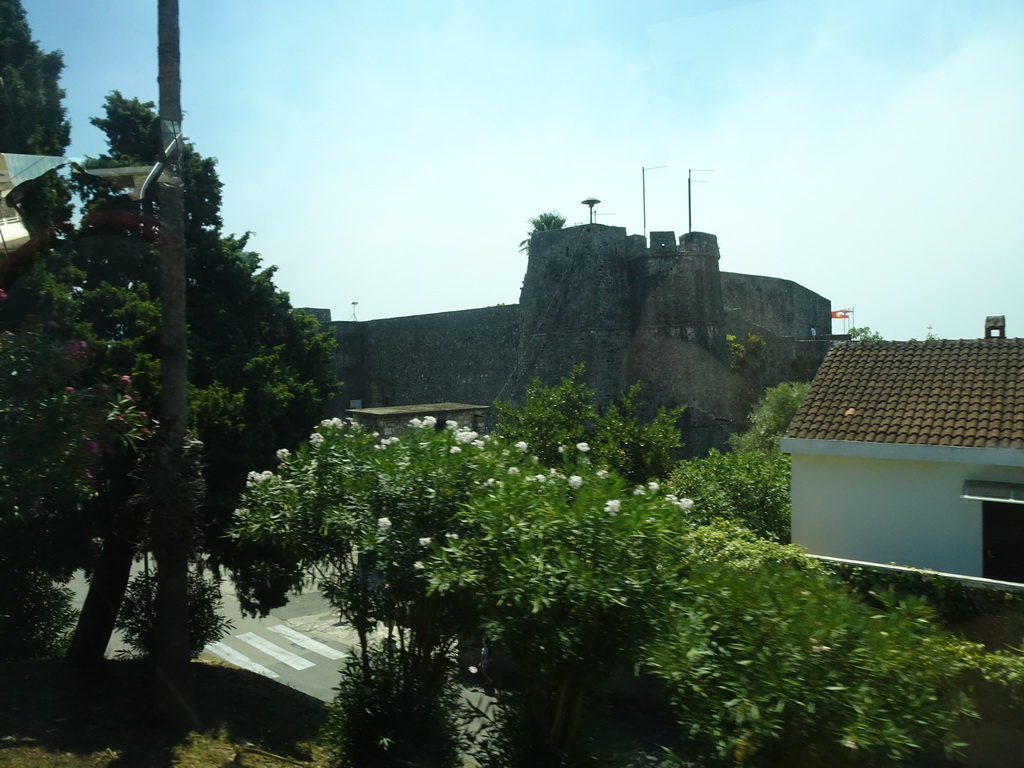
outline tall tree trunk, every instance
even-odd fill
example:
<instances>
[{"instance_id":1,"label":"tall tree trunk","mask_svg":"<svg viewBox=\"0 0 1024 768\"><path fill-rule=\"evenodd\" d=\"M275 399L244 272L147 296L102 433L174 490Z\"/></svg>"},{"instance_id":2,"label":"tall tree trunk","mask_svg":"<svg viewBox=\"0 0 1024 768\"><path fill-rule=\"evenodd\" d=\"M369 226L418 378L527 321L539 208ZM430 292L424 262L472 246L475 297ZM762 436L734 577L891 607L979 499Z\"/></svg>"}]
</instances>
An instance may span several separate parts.
<instances>
[{"instance_id":1,"label":"tall tree trunk","mask_svg":"<svg viewBox=\"0 0 1024 768\"><path fill-rule=\"evenodd\" d=\"M89 587L66 657L67 662L83 667L103 660L130 577L131 568L136 548L134 536L126 536L123 532L111 531L104 538L103 548Z\"/></svg>"},{"instance_id":2,"label":"tall tree trunk","mask_svg":"<svg viewBox=\"0 0 1024 768\"><path fill-rule=\"evenodd\" d=\"M157 564L153 659L156 672L154 710L163 725L186 730L198 723L191 677L187 585L192 532L192 501L186 473L186 443L188 423L184 216L180 147L181 118L180 93L180 53L178 0L158 0L159 105L165 172L172 181L159 184L162 327L161 392L161 427L159 436L151 540Z\"/></svg>"}]
</instances>

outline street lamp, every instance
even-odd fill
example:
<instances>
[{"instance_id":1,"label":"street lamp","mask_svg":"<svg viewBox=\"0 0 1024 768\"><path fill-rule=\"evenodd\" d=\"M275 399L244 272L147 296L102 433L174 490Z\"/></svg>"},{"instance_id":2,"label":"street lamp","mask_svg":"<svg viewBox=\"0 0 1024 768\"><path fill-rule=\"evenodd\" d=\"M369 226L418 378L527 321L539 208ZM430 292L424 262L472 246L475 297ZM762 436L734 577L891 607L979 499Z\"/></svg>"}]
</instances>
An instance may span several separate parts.
<instances>
[{"instance_id":1,"label":"street lamp","mask_svg":"<svg viewBox=\"0 0 1024 768\"><path fill-rule=\"evenodd\" d=\"M601 201L594 197L590 197L580 202L583 204L589 206L589 219L591 224L595 223L594 222L594 206L600 203Z\"/></svg>"}]
</instances>

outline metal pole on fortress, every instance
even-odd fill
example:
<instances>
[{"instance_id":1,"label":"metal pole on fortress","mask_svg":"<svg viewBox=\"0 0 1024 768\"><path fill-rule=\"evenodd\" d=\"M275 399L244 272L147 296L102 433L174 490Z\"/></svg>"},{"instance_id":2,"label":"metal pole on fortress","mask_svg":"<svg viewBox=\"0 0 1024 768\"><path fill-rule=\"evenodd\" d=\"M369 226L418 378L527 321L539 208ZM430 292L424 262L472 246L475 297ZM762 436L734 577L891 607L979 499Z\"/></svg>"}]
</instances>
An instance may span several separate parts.
<instances>
[{"instance_id":1,"label":"metal pole on fortress","mask_svg":"<svg viewBox=\"0 0 1024 768\"><path fill-rule=\"evenodd\" d=\"M688 169L688 188L687 192L688 202L688 232L692 232L692 210L691 195L692 173L695 172L713 172L713 169ZM700 183L709 183L708 181L696 180Z\"/></svg>"},{"instance_id":2,"label":"metal pole on fortress","mask_svg":"<svg viewBox=\"0 0 1024 768\"><path fill-rule=\"evenodd\" d=\"M645 239L647 235L646 214L646 195L645 176L646 170L658 169L668 167L664 165L663 166L647 167L642 167L642 195L643 217L643 232Z\"/></svg>"},{"instance_id":3,"label":"metal pole on fortress","mask_svg":"<svg viewBox=\"0 0 1024 768\"><path fill-rule=\"evenodd\" d=\"M590 224L594 224L594 206L600 203L601 201L593 197L589 197L591 198L584 199L581 203L589 206L589 214L590 212L589 220Z\"/></svg>"}]
</instances>

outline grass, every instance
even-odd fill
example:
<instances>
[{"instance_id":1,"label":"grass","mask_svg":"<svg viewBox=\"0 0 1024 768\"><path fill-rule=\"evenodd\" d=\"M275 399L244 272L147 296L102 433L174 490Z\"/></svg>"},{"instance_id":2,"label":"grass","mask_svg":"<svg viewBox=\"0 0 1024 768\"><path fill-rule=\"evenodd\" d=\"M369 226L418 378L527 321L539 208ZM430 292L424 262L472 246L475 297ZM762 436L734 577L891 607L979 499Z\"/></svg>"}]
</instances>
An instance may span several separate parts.
<instances>
[{"instance_id":1,"label":"grass","mask_svg":"<svg viewBox=\"0 0 1024 768\"><path fill-rule=\"evenodd\" d=\"M241 669L202 663L193 664L200 728L181 738L153 726L149 706L151 672L147 662L108 660L90 671L73 670L59 661L45 660L0 664L0 768L195 768L239 766L254 768L280 768L297 765L322 768L327 765L324 753L315 743L326 710L322 701Z\"/></svg>"}]
</instances>

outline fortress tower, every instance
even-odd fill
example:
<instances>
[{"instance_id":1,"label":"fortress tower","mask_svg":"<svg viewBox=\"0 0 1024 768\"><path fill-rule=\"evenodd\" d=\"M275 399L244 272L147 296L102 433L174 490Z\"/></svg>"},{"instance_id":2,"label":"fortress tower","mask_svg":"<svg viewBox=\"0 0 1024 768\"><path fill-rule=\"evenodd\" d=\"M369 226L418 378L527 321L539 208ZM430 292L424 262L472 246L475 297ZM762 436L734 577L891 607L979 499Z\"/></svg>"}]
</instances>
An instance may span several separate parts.
<instances>
[{"instance_id":1,"label":"fortress tower","mask_svg":"<svg viewBox=\"0 0 1024 768\"><path fill-rule=\"evenodd\" d=\"M534 379L553 385L582 362L598 406L603 407L639 381L647 417L662 407L686 406L682 427L688 455L702 455L711 447L723 448L727 437L741 426L747 411L765 387L789 380L810 381L827 349L831 307L828 300L794 282L776 278L721 272L717 237L704 233L651 232L649 247L645 238L614 226L588 224L533 234L519 304L365 322L341 321L329 323L339 343L338 372L344 383L331 415L343 415L346 409L448 402L490 404L496 399L521 403L527 384ZM812 324L819 330L816 343L808 337Z\"/></svg>"}]
</instances>

